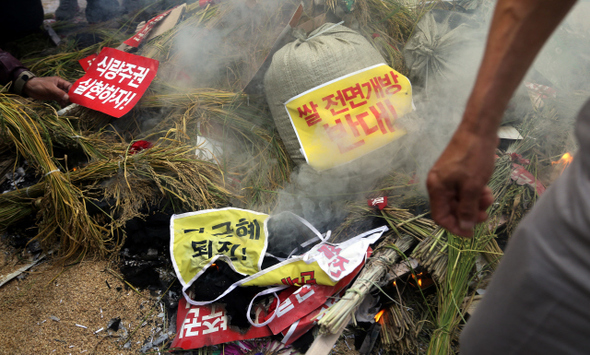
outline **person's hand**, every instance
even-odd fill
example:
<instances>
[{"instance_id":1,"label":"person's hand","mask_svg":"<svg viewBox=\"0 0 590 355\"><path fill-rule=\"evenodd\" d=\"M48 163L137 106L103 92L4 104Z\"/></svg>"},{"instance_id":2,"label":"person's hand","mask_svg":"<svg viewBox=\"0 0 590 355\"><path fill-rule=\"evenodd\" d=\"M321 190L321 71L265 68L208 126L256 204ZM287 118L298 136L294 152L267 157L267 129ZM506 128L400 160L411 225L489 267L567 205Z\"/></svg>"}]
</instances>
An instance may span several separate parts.
<instances>
[{"instance_id":1,"label":"person's hand","mask_svg":"<svg viewBox=\"0 0 590 355\"><path fill-rule=\"evenodd\" d=\"M465 237L473 237L473 226L487 219L486 209L492 204L493 200L491 189L486 185L493 171L494 165L494 154L497 143L497 136L485 138L460 129L455 134L447 147L429 172L427 180L427 186L430 197L431 214L434 221L454 234Z\"/></svg>"},{"instance_id":2,"label":"person's hand","mask_svg":"<svg viewBox=\"0 0 590 355\"><path fill-rule=\"evenodd\" d=\"M34 99L41 100L55 100L63 107L69 104L69 98L68 91L72 85L71 83L59 77L53 76L55 77L33 77L26 82L23 88L23 94Z\"/></svg>"}]
</instances>

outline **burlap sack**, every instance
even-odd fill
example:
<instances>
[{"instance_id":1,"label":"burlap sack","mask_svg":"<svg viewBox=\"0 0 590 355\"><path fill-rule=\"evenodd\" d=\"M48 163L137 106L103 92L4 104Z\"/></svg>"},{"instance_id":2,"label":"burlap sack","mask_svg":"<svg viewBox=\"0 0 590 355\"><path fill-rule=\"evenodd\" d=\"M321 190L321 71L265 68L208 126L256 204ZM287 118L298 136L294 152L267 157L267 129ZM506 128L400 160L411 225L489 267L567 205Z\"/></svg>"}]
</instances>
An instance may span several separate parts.
<instances>
[{"instance_id":1,"label":"burlap sack","mask_svg":"<svg viewBox=\"0 0 590 355\"><path fill-rule=\"evenodd\" d=\"M298 139L284 105L291 98L317 86L351 73L381 63L386 63L380 53L360 34L344 26L330 23L326 23L305 38L298 39L286 45L274 54L271 65L265 75L264 82L266 97L279 133L291 157L296 164L305 163L305 159L300 150Z\"/></svg>"},{"instance_id":2,"label":"burlap sack","mask_svg":"<svg viewBox=\"0 0 590 355\"><path fill-rule=\"evenodd\" d=\"M443 85L449 88L448 81L457 80L467 73L473 72L479 63L478 49L485 41L483 33L477 29L477 23L467 15L452 11L447 11L435 9L425 14L418 23L411 38L407 42L403 50L406 66L410 70L409 77L413 84L421 86L428 92L439 89Z\"/></svg>"}]
</instances>

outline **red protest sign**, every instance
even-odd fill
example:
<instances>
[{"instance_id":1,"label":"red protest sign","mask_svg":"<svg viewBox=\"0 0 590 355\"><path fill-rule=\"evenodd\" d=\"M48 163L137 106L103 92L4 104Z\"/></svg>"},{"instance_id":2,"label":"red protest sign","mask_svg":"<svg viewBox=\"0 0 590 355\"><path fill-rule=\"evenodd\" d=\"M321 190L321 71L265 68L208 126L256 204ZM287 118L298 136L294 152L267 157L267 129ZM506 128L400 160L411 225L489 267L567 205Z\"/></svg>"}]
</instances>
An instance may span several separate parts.
<instances>
[{"instance_id":1,"label":"red protest sign","mask_svg":"<svg viewBox=\"0 0 590 355\"><path fill-rule=\"evenodd\" d=\"M380 197L369 199L368 202L368 206L371 207L375 207L375 206L379 208L379 210L383 210L386 206L387 208L388 199L387 201L387 196L382 196L384 197Z\"/></svg>"},{"instance_id":2,"label":"red protest sign","mask_svg":"<svg viewBox=\"0 0 590 355\"><path fill-rule=\"evenodd\" d=\"M97 57L97 55L96 54L92 54L78 61L79 63L82 67L85 72L87 71Z\"/></svg>"},{"instance_id":3,"label":"red protest sign","mask_svg":"<svg viewBox=\"0 0 590 355\"><path fill-rule=\"evenodd\" d=\"M122 43L136 48L140 45L147 35L153 28L156 24L167 16L175 8L173 8L151 19L133 36L127 40Z\"/></svg>"},{"instance_id":4,"label":"red protest sign","mask_svg":"<svg viewBox=\"0 0 590 355\"><path fill-rule=\"evenodd\" d=\"M193 349L239 340L245 340L266 337L272 335L271 331L267 326L261 327L251 327L245 334L232 330L228 325L228 319L224 309L218 305L192 306L186 302L186 298L182 298L179 302L177 316L177 335L171 345L172 348Z\"/></svg>"},{"instance_id":5,"label":"red protest sign","mask_svg":"<svg viewBox=\"0 0 590 355\"><path fill-rule=\"evenodd\" d=\"M325 303L328 298L349 285L352 280L360 271L364 265L364 263L357 267L354 271L339 281L336 285L332 286L313 284L306 284L297 289L295 292L290 288L282 292L279 296L280 303L275 311L276 315L274 320L267 325L275 335L277 334L304 317ZM372 251L370 247L367 251L367 258L371 255Z\"/></svg>"},{"instance_id":6,"label":"red protest sign","mask_svg":"<svg viewBox=\"0 0 590 355\"><path fill-rule=\"evenodd\" d=\"M157 60L152 59L128 53L112 48L104 48L95 60L93 65L89 67L85 75L74 83L69 91L70 101L79 105L102 112L117 118L122 116L131 110L145 92L156 75L159 63Z\"/></svg>"}]
</instances>

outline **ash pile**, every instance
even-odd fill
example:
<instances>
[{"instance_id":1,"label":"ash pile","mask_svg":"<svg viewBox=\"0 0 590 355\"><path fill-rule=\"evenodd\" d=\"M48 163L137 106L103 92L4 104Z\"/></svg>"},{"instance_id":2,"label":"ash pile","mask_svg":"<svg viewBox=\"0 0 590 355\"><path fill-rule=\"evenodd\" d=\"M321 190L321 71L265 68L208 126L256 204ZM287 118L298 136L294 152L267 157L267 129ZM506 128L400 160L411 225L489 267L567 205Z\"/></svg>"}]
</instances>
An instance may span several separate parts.
<instances>
[{"instance_id":1,"label":"ash pile","mask_svg":"<svg viewBox=\"0 0 590 355\"><path fill-rule=\"evenodd\" d=\"M481 57L493 2L472 0L410 4L397 0L303 1L253 0L201 1L185 4L178 1L155 2L91 27L52 24L62 43L57 47L44 43L42 50L21 49L23 62L38 76L58 75L74 83L70 92L71 105L65 108L0 92L0 228L3 242L32 263L40 259L60 265L91 258L110 260L130 288L151 290L167 324L142 343L141 352L201 354L327 354L335 348L339 353L457 354L458 338L465 320L475 310L518 222L566 167L575 151L573 119L590 89L577 73L587 71L585 24L573 16L558 31L513 98L502 125L494 172L490 184L496 201L490 208L488 221L478 227L472 240L453 236L430 220L423 178L457 126Z\"/></svg>"}]
</instances>

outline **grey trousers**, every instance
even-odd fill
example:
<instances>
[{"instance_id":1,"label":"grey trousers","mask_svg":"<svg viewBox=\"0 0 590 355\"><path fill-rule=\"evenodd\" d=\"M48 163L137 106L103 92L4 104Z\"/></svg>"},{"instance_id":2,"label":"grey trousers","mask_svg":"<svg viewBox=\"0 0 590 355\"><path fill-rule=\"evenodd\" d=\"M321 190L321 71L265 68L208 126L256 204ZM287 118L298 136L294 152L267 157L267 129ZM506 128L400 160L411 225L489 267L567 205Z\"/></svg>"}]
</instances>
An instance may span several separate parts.
<instances>
[{"instance_id":1,"label":"grey trousers","mask_svg":"<svg viewBox=\"0 0 590 355\"><path fill-rule=\"evenodd\" d=\"M461 354L466 355L556 354L590 354L590 100L582 109L576 123L576 136L580 144L580 149L575 155L573 162L546 192L520 224L510 241L505 254L482 301L462 332L460 342Z\"/></svg>"}]
</instances>

